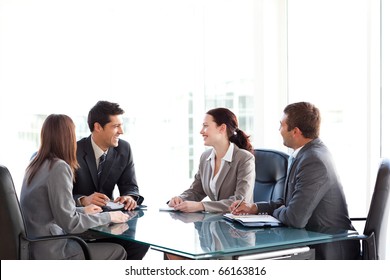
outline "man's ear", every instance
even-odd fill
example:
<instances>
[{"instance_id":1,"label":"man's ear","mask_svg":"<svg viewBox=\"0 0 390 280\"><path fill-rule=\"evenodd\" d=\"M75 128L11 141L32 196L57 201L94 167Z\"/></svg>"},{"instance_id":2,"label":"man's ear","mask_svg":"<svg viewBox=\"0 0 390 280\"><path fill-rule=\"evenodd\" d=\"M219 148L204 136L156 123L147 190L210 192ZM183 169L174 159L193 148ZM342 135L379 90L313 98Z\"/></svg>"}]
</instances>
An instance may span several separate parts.
<instances>
[{"instance_id":1,"label":"man's ear","mask_svg":"<svg viewBox=\"0 0 390 280\"><path fill-rule=\"evenodd\" d=\"M302 131L297 127L296 126L293 130L295 135L302 135Z\"/></svg>"},{"instance_id":2,"label":"man's ear","mask_svg":"<svg viewBox=\"0 0 390 280\"><path fill-rule=\"evenodd\" d=\"M98 122L95 122L94 125L94 131L98 132L104 129L103 128Z\"/></svg>"}]
</instances>

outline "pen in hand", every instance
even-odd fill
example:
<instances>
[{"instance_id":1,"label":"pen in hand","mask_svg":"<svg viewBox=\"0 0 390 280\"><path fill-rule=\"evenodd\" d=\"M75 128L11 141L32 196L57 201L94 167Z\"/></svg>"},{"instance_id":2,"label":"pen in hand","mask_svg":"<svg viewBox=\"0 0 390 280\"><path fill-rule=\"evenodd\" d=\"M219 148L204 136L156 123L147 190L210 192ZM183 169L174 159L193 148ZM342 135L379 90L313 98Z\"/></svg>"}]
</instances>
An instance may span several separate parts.
<instances>
[{"instance_id":1,"label":"pen in hand","mask_svg":"<svg viewBox=\"0 0 390 280\"><path fill-rule=\"evenodd\" d=\"M236 210L237 210L239 206L243 203L244 199L243 197L231 212L232 213Z\"/></svg>"}]
</instances>

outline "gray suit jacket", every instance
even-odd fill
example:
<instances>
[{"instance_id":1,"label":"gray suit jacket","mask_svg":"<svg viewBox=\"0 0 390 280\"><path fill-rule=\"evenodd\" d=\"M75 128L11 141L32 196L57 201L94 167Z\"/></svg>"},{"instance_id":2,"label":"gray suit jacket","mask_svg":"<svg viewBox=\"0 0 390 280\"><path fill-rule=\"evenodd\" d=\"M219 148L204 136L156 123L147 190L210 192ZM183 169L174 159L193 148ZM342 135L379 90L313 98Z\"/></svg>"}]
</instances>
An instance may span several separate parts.
<instances>
[{"instance_id":1,"label":"gray suit jacket","mask_svg":"<svg viewBox=\"0 0 390 280\"><path fill-rule=\"evenodd\" d=\"M330 152L320 139L318 138L308 143L300 150L290 168L286 181L284 199L276 201L257 203L259 212L266 212L276 217L285 225L315 231L332 230L336 229L341 230L352 230L354 229L349 218L346 200L341 183L336 172ZM316 253L316 258L330 258L334 259L353 258L355 257L357 247L354 243L351 248L347 250L341 246L336 249L329 250L325 255L321 249ZM336 244L328 243L332 246Z\"/></svg>"},{"instance_id":2,"label":"gray suit jacket","mask_svg":"<svg viewBox=\"0 0 390 280\"><path fill-rule=\"evenodd\" d=\"M109 213L102 213L91 215L83 214L83 208L76 208L72 195L72 190L73 186L71 169L68 164L61 160L56 160L50 169L50 162L46 161L28 186L26 175L23 181L20 200L21 206L25 220L28 236L33 237L57 235L72 233L81 233L92 227L110 223L110 218ZM77 256L82 254L81 248L71 240L57 240L53 241L34 243L32 250L32 259L65 259L78 258Z\"/></svg>"},{"instance_id":3,"label":"gray suit jacket","mask_svg":"<svg viewBox=\"0 0 390 280\"><path fill-rule=\"evenodd\" d=\"M203 201L203 204L207 212L229 212L229 207L233 201L228 197L242 195L245 199L245 201L253 202L253 192L255 177L255 160L253 154L243 149L238 148L235 144L234 148L232 162L226 162L220 172L219 178L216 183L217 196L216 200L210 188L210 180L213 174L210 161L206 159L211 155L212 149L208 149L201 155L199 169L190 188L181 194L180 196L183 200L196 201L201 201L207 196L209 197L211 201Z\"/></svg>"}]
</instances>

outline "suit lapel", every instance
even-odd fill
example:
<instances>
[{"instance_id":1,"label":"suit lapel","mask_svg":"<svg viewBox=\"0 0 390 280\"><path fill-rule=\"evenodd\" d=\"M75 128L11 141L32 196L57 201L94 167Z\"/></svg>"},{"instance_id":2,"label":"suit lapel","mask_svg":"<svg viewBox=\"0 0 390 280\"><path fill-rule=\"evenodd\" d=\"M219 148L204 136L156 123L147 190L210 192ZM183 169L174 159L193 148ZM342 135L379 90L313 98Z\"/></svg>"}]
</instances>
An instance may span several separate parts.
<instances>
[{"instance_id":1,"label":"suit lapel","mask_svg":"<svg viewBox=\"0 0 390 280\"><path fill-rule=\"evenodd\" d=\"M96 191L98 191L98 184L97 169L95 155L92 146L91 139L91 135L88 139L88 143L86 146L84 158L85 162L86 162L93 181L94 185Z\"/></svg>"},{"instance_id":2,"label":"suit lapel","mask_svg":"<svg viewBox=\"0 0 390 280\"><path fill-rule=\"evenodd\" d=\"M211 160L206 160L203 177L203 189L208 197L213 197L213 195L210 188L210 181L213 175L212 172L211 164Z\"/></svg>"},{"instance_id":3,"label":"suit lapel","mask_svg":"<svg viewBox=\"0 0 390 280\"><path fill-rule=\"evenodd\" d=\"M297 157L291 164L290 168L287 170L287 174L285 182L285 192L284 196L286 205L287 205L289 200L290 200L293 190L294 186L294 184L289 184L290 180L290 176L293 172L291 171L295 170L295 165L299 158Z\"/></svg>"},{"instance_id":4,"label":"suit lapel","mask_svg":"<svg viewBox=\"0 0 390 280\"><path fill-rule=\"evenodd\" d=\"M222 169L221 168L220 173L216 183L216 188L217 200L220 200L220 194L222 187L223 184L231 168L233 162L236 158L237 153L239 149L235 144L234 146L232 158L232 162L226 161L224 161Z\"/></svg>"},{"instance_id":5,"label":"suit lapel","mask_svg":"<svg viewBox=\"0 0 390 280\"><path fill-rule=\"evenodd\" d=\"M291 170L292 170L294 166L296 161L297 161L297 158L296 158L294 159L293 159L290 165L291 166L288 166L286 177L286 182L290 181L289 180L290 174L291 174Z\"/></svg>"},{"instance_id":6,"label":"suit lapel","mask_svg":"<svg viewBox=\"0 0 390 280\"><path fill-rule=\"evenodd\" d=\"M225 161L223 167L220 172L219 176L216 183L216 190L217 198L215 199L219 200L220 192L222 185L227 175L228 174L231 167L231 162L229 162Z\"/></svg>"}]
</instances>

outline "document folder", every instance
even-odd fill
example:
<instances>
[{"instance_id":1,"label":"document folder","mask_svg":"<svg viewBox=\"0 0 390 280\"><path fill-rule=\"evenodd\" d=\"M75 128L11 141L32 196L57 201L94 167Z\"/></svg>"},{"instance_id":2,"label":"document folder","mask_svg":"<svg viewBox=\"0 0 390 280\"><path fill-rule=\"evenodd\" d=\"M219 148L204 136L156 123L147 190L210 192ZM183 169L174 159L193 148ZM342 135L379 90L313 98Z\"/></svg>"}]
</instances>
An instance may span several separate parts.
<instances>
[{"instance_id":1,"label":"document folder","mask_svg":"<svg viewBox=\"0 0 390 280\"><path fill-rule=\"evenodd\" d=\"M233 222L237 222L247 227L276 227L284 225L277 219L270 215L243 215L223 214L224 218L228 220Z\"/></svg>"}]
</instances>

